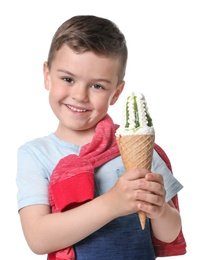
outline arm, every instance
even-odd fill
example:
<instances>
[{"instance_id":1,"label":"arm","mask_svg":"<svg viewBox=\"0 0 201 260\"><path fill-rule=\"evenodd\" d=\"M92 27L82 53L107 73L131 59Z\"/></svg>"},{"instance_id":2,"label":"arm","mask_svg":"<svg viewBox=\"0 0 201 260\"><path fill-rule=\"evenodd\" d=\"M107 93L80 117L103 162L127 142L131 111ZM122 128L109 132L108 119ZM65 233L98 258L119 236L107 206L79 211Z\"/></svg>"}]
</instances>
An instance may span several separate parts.
<instances>
[{"instance_id":1,"label":"arm","mask_svg":"<svg viewBox=\"0 0 201 260\"><path fill-rule=\"evenodd\" d=\"M180 215L178 211L174 206L172 202L172 201L169 202L164 204L164 210L160 217L157 219L152 219L151 222L153 234L156 238L164 242L169 243L175 240L179 233L181 229L181 219Z\"/></svg>"},{"instance_id":2,"label":"arm","mask_svg":"<svg viewBox=\"0 0 201 260\"><path fill-rule=\"evenodd\" d=\"M137 180L144 175L147 171L141 170L135 171L130 171L121 176L112 189L106 193L76 208L61 213L51 213L50 207L47 205L37 205L24 207L20 210L20 214L22 226L27 242L34 253L38 254L44 254L59 250L70 246L74 244L100 228L112 220L120 216L127 215L137 211L138 209L138 201L135 200L135 194L134 192Z\"/></svg>"},{"instance_id":3,"label":"arm","mask_svg":"<svg viewBox=\"0 0 201 260\"><path fill-rule=\"evenodd\" d=\"M29 206L24 208L20 210L20 217L24 234L28 244L32 251L37 254L44 254L59 250L65 248L74 244L100 228L111 220L116 217L112 210L111 211L112 206L109 198L107 193L97 198L74 209L66 211L62 213L55 213L51 214L50 207L46 205L39 205Z\"/></svg>"}]
</instances>

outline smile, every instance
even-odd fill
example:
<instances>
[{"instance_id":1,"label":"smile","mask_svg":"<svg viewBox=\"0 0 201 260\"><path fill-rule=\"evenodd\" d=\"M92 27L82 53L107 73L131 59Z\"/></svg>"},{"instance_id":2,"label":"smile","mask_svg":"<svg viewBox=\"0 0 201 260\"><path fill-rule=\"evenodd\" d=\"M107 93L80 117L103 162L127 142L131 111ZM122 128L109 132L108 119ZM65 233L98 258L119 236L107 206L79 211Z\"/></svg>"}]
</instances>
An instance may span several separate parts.
<instances>
[{"instance_id":1,"label":"smile","mask_svg":"<svg viewBox=\"0 0 201 260\"><path fill-rule=\"evenodd\" d=\"M84 109L81 109L68 105L67 106L67 107L75 112L85 112L88 110Z\"/></svg>"}]
</instances>

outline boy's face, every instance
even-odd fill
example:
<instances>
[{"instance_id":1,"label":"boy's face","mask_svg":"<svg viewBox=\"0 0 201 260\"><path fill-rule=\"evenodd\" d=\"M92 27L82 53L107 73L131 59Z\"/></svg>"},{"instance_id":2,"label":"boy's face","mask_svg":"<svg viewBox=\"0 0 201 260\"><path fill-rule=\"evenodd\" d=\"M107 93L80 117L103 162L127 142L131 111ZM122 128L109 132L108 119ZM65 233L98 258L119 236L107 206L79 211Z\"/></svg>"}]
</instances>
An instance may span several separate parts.
<instances>
[{"instance_id":1,"label":"boy's face","mask_svg":"<svg viewBox=\"0 0 201 260\"><path fill-rule=\"evenodd\" d=\"M64 45L55 55L55 57L51 65L51 69L49 70L46 62L44 65L44 77L45 87L49 92L49 100L51 108L59 120L60 124L59 125L60 129L67 130L73 130L77 131L84 130L90 130L95 127L98 122L106 115L109 105L113 105L117 100L122 90L125 82L121 82L118 86L118 74L119 64L117 59L98 55L92 52L88 52L77 54L70 49L69 47Z\"/></svg>"}]
</instances>

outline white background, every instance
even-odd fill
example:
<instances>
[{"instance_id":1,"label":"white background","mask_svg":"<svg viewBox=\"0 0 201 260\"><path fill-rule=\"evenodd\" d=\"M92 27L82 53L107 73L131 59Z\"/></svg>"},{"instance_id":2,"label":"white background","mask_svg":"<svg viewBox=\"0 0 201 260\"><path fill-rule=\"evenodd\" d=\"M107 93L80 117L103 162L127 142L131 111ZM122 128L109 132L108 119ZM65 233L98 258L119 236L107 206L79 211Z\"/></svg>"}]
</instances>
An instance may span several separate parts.
<instances>
[{"instance_id":1,"label":"white background","mask_svg":"<svg viewBox=\"0 0 201 260\"><path fill-rule=\"evenodd\" d=\"M201 232L198 211L200 207L200 186L199 179L201 174L200 163L201 159L200 120L201 58L201 8L200 1L189 0L147 1L104 1L84 0L70 1L48 0L36 1L8 0L0 2L0 106L1 132L0 136L1 152L1 174L0 191L1 205L0 209L1 215L0 225L1 255L5 254L5 259L26 259L33 260L46 259L46 256L38 256L32 253L25 242L21 229L17 210L15 176L16 172L16 154L18 146L30 139L48 134L56 129L57 122L49 107L48 100L48 93L43 86L42 66L47 56L51 39L54 33L61 23L72 16L80 14L92 14L105 17L114 21L126 36L129 53L129 57L126 78L126 87L121 98L115 106L109 110L116 123L120 123L121 108L125 96L133 90L143 92L147 100L156 131L156 142L163 147L171 160L175 177L183 184L184 188L179 194L180 208L183 221L183 230L188 246L186 255L167 259L180 259L197 260L200 256L200 242L198 238Z\"/></svg>"}]
</instances>

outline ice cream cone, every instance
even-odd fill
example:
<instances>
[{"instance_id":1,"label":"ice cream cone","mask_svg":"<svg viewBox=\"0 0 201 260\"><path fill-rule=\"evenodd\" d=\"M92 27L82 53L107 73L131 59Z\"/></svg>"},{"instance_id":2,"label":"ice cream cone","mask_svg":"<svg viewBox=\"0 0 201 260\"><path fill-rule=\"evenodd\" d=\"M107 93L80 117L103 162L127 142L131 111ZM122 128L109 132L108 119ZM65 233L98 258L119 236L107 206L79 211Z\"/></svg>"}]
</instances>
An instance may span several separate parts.
<instances>
[{"instance_id":1,"label":"ice cream cone","mask_svg":"<svg viewBox=\"0 0 201 260\"><path fill-rule=\"evenodd\" d=\"M116 136L117 143L121 154L123 163L126 170L136 169L137 168L146 169L150 170L152 161L153 151L154 147L155 135L150 135L143 134L139 135L126 135L122 136L120 135ZM146 215L144 212L140 211L138 213L142 229L145 229Z\"/></svg>"}]
</instances>

